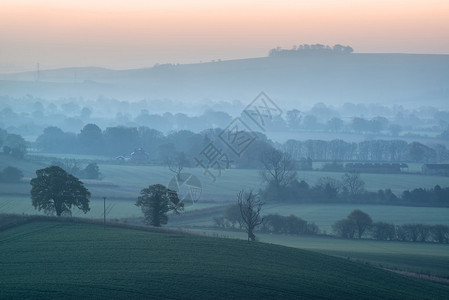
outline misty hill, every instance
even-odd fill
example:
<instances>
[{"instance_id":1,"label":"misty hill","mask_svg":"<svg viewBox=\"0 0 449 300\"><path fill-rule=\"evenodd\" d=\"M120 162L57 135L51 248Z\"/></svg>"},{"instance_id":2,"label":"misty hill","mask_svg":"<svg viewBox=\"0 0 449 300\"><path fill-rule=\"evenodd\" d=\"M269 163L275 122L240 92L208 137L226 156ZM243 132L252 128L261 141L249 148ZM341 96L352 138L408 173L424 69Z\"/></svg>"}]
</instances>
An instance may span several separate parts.
<instances>
[{"instance_id":1,"label":"misty hill","mask_svg":"<svg viewBox=\"0 0 449 300\"><path fill-rule=\"evenodd\" d=\"M245 59L194 64L172 65L158 65L151 68L126 70L111 70L99 68L70 68L33 72L0 75L0 95L22 96L28 94L35 96L49 98L72 97L86 97L95 99L99 96L136 101L143 99L167 99L198 103L205 100L222 101L240 100L244 103L251 101L260 91L264 91L281 105L292 106L321 102L332 104L339 104L347 102L360 103L407 104L445 106L449 97L449 55L385 54L352 54L340 55L307 53L299 55Z\"/></svg>"},{"instance_id":2,"label":"misty hill","mask_svg":"<svg viewBox=\"0 0 449 300\"><path fill-rule=\"evenodd\" d=\"M46 221L36 221L0 231L0 262L2 266L0 298L15 298L44 299L53 298L76 299L210 299L417 299L431 299L444 298L449 292L449 287L409 278L363 264L298 249L262 243L250 243L239 240L211 238L175 233L148 232L139 230L109 227L105 229L100 225L68 222Z\"/></svg>"}]
</instances>

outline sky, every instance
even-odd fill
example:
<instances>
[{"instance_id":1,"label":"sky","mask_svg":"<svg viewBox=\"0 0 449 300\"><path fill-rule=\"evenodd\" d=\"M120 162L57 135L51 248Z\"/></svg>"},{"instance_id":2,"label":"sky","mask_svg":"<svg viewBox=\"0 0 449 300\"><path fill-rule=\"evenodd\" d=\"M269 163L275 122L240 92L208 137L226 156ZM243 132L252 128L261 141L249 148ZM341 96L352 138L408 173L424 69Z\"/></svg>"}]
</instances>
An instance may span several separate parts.
<instances>
[{"instance_id":1,"label":"sky","mask_svg":"<svg viewBox=\"0 0 449 300\"><path fill-rule=\"evenodd\" d=\"M449 0L375 0L280 0L276 1L230 0L224 1L202 0L166 0L162 1L142 0L0 0L0 73L36 70L38 63L40 69L95 66L116 69L150 67L157 63L191 63L266 56L269 50L276 47L289 48L295 45L319 43L332 46L336 44L351 45L357 53L408 53L449 54Z\"/></svg>"}]
</instances>

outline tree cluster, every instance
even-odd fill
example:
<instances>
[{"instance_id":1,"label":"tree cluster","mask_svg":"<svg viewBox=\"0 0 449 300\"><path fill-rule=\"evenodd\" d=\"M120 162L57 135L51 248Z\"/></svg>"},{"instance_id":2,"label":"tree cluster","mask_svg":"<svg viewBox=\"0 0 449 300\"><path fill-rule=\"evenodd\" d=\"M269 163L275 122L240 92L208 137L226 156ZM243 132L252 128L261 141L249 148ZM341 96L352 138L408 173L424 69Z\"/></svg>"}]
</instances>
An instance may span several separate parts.
<instances>
[{"instance_id":1,"label":"tree cluster","mask_svg":"<svg viewBox=\"0 0 449 300\"><path fill-rule=\"evenodd\" d=\"M285 234L302 235L316 235L320 233L320 231L317 225L306 221L293 215L287 216L283 216L276 214L263 215L263 221L260 225L260 231L267 233ZM241 216L238 205L230 205L225 211L222 217L217 217L213 218L215 225L222 228L235 229L244 229L244 222Z\"/></svg>"},{"instance_id":2,"label":"tree cluster","mask_svg":"<svg viewBox=\"0 0 449 300\"><path fill-rule=\"evenodd\" d=\"M305 180L298 181L294 175L290 181L283 185L277 185L273 179L269 180L265 188L261 191L261 195L265 201L274 202L356 202L365 200L364 195L367 193L364 188L365 184L358 173L354 173L350 172L343 175L340 180L328 177L323 177L319 178L314 186L310 186Z\"/></svg>"},{"instance_id":3,"label":"tree cluster","mask_svg":"<svg viewBox=\"0 0 449 300\"><path fill-rule=\"evenodd\" d=\"M18 183L23 177L23 173L20 169L13 167L9 166L0 171L0 182L11 183Z\"/></svg>"},{"instance_id":4,"label":"tree cluster","mask_svg":"<svg viewBox=\"0 0 449 300\"><path fill-rule=\"evenodd\" d=\"M425 206L449 206L449 187L443 188L438 185L431 189L416 188L412 190L407 190L398 196L389 189L381 189L376 192L366 191L364 182L359 173L355 172L346 172L338 179L327 177L322 177L317 180L315 184L311 186L304 180L299 181L295 178L284 185L277 184L273 179L269 180L265 188L260 191L261 198L267 202L319 203L352 203L402 205Z\"/></svg>"},{"instance_id":5,"label":"tree cluster","mask_svg":"<svg viewBox=\"0 0 449 300\"><path fill-rule=\"evenodd\" d=\"M0 128L0 148L4 155L10 156L14 158L20 159L24 158L25 154L26 154L27 144L23 137L17 134L11 134L4 130Z\"/></svg>"},{"instance_id":6,"label":"tree cluster","mask_svg":"<svg viewBox=\"0 0 449 300\"><path fill-rule=\"evenodd\" d=\"M443 225L409 224L399 225L383 222L373 222L369 215L359 210L354 210L347 218L337 221L333 226L334 232L337 236L350 239L357 238L366 238L385 241L397 241L422 242L449 243L449 226Z\"/></svg>"},{"instance_id":7,"label":"tree cluster","mask_svg":"<svg viewBox=\"0 0 449 300\"><path fill-rule=\"evenodd\" d=\"M349 214L346 218L336 222L333 226L334 231L338 236L346 238L353 238L357 237L357 238L361 239L364 234L367 230L371 228L373 222L370 216L360 210L355 210Z\"/></svg>"},{"instance_id":8,"label":"tree cluster","mask_svg":"<svg viewBox=\"0 0 449 300\"><path fill-rule=\"evenodd\" d=\"M342 140L333 140L329 141L317 140L309 140L303 141L293 140L289 140L281 146L282 150L290 155L293 159L298 161L305 158L309 158L315 161L350 161L399 162L408 161L428 163L433 162L447 161L449 158L449 151L445 146L440 144L428 146L418 142L414 142L408 143L402 140L369 140L357 143L353 142L346 142Z\"/></svg>"},{"instance_id":9,"label":"tree cluster","mask_svg":"<svg viewBox=\"0 0 449 300\"><path fill-rule=\"evenodd\" d=\"M261 231L271 233L285 234L302 235L317 235L321 232L318 227L315 223L311 223L293 215L287 216L283 216L276 214L270 214L264 216L264 221L261 228Z\"/></svg>"},{"instance_id":10,"label":"tree cluster","mask_svg":"<svg viewBox=\"0 0 449 300\"><path fill-rule=\"evenodd\" d=\"M83 179L100 179L101 173L99 167L96 162L91 162L87 164L83 169L79 163L76 159L62 159L60 160L52 160L51 165L59 167L63 169L67 172L73 175Z\"/></svg>"},{"instance_id":11,"label":"tree cluster","mask_svg":"<svg viewBox=\"0 0 449 300\"><path fill-rule=\"evenodd\" d=\"M108 127L104 131L94 124L87 124L78 135L65 132L56 127L49 127L45 129L43 134L37 138L36 145L39 149L46 152L61 153L97 154L115 157L120 156L128 157L137 149L141 148L147 153L149 162L162 165L169 165L177 174L180 166L176 164L182 159L184 165L194 165L193 157L198 155L211 141L219 149L228 149L220 137L223 129L212 129L197 133L186 130L175 131L165 135L161 132L147 127ZM273 147L264 134L257 134L257 138L241 155L238 160L234 160L238 167L247 168L256 168L260 166L260 157L262 152Z\"/></svg>"},{"instance_id":12,"label":"tree cluster","mask_svg":"<svg viewBox=\"0 0 449 300\"><path fill-rule=\"evenodd\" d=\"M283 49L279 47L269 50L269 57L287 56L303 54L309 53L316 54L349 54L353 52L353 48L349 46L344 46L337 44L332 47L327 45L319 44L311 44L313 45L306 44L302 44L298 46L295 46L291 49Z\"/></svg>"}]
</instances>

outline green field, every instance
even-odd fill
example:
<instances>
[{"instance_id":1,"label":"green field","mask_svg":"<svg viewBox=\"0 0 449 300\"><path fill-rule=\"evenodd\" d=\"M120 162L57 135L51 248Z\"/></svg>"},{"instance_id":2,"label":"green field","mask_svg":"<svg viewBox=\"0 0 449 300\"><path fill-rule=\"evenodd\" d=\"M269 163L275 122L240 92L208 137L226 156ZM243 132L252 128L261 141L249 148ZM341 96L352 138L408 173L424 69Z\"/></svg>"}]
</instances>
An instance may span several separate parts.
<instances>
[{"instance_id":1,"label":"green field","mask_svg":"<svg viewBox=\"0 0 449 300\"><path fill-rule=\"evenodd\" d=\"M449 278L449 257L443 253L449 253L449 249L445 245L410 243L341 240L323 237L306 237L275 235L266 235L258 233L258 237L264 242L311 250L346 258L357 259L375 264L416 272L422 272ZM106 208L108 220L122 220L131 223L139 223L143 213L134 204L141 189L155 183L167 184L173 175L166 168L145 165L119 164L103 160L98 162L104 179L100 181L84 181L92 195L90 204L91 210L86 214L73 209L73 216L94 219L103 219L103 197L107 197ZM246 239L244 232L223 231L214 229L213 217L221 216L226 206L236 201L236 194L241 189L259 189L261 185L257 170L230 169L223 172L216 182L204 175L202 169L187 169L186 171L195 174L201 181L203 188L201 199L192 206L187 208L181 216L170 216L168 227L203 233L211 235ZM399 225L409 223L440 224L449 225L449 208L415 207L379 205L344 204L265 204L263 214L275 213L283 215L295 215L318 225L321 231L332 234L332 226L336 221L346 217L353 209L360 209L369 214L375 222L383 221ZM449 186L449 178L424 176L414 174L394 175L370 174L361 174L367 188L373 191L390 187L397 192L418 187L432 188L436 185ZM29 192L30 186L26 181L19 184L0 184L0 213L29 214L43 214L32 207ZM35 169L45 167L46 163L5 159L0 153L0 168L10 163L22 169L28 178L33 177ZM327 176L339 179L343 173L308 171L299 171L297 177L313 184L318 178ZM89 157L76 157L87 161Z\"/></svg>"},{"instance_id":2,"label":"green field","mask_svg":"<svg viewBox=\"0 0 449 300\"><path fill-rule=\"evenodd\" d=\"M159 183L167 185L174 174L169 171L167 167L144 165L138 165L127 163L120 164L107 161L99 160L98 163L104 182L96 182L86 183L94 198L110 197L121 198L136 198L140 190L152 184ZM214 183L200 168L185 168L185 172L192 173L200 179L202 186L202 195L200 199L222 201L233 200L237 192L243 189L250 189L257 190L263 186L258 170L240 169L233 169L223 170ZM373 191L389 188L398 195L405 190L410 190L418 187L425 188L432 188L437 184L443 187L449 187L449 177L433 176L424 176L417 174L361 174L361 178L365 181L366 190ZM0 153L0 169L10 165L21 169L28 178L35 176L36 169L46 167L51 162L14 160ZM328 177L340 179L343 173L333 172L307 171L298 171L298 178L307 182L311 185L315 184L319 178ZM17 194L28 193L30 187L17 185ZM0 184L0 195L5 193L1 191L2 186ZM87 161L89 156L81 156Z\"/></svg>"},{"instance_id":3,"label":"green field","mask_svg":"<svg viewBox=\"0 0 449 300\"><path fill-rule=\"evenodd\" d=\"M360 240L353 240L341 239L323 236L302 236L275 234L256 233L258 240L262 242L308 250L325 254L369 263L379 267L409 271L415 273L426 274L445 278L449 278L449 245L445 244L423 243L417 243L390 241ZM245 232L239 231L199 228L193 228L188 231L208 236L222 237L246 240L247 236Z\"/></svg>"},{"instance_id":4,"label":"green field","mask_svg":"<svg viewBox=\"0 0 449 300\"><path fill-rule=\"evenodd\" d=\"M160 298L179 299L384 299L445 299L449 293L449 287L399 275L360 263L293 248L261 243L250 243L238 240L201 237L176 233L170 234L108 227L104 230L102 226L89 224L48 221L37 221L0 231L0 263L2 267L0 274L0 299L124 299Z\"/></svg>"},{"instance_id":5,"label":"green field","mask_svg":"<svg viewBox=\"0 0 449 300\"><path fill-rule=\"evenodd\" d=\"M386 222L398 225L414 223L433 224L442 224L449 225L449 208L393 206L383 205L341 204L266 204L262 210L263 214L295 215L310 222L314 222L323 232L332 233L332 226L335 222L344 218L355 209L360 209L370 215L374 222ZM200 200L192 206L186 207L184 214L197 211L195 217L172 216L168 225L180 227L205 226L209 227L214 225L213 217L221 216L228 202L208 202ZM136 199L107 198L106 209L108 219L122 219L139 218L143 216L141 210L134 205ZM32 208L30 196L0 196L0 212L11 214L44 214ZM76 217L84 217L96 219L103 219L104 203L102 198L93 198L90 202L90 211L86 214L74 208L72 215Z\"/></svg>"}]
</instances>

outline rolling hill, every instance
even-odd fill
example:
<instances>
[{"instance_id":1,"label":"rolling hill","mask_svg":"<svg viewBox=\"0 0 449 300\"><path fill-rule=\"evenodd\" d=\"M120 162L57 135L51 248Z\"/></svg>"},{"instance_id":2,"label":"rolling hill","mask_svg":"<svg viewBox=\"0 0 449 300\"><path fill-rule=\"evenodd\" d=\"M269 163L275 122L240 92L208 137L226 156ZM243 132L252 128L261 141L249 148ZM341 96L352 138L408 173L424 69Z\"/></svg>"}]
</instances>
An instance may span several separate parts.
<instances>
[{"instance_id":1,"label":"rolling hill","mask_svg":"<svg viewBox=\"0 0 449 300\"><path fill-rule=\"evenodd\" d=\"M23 96L29 94L35 96L51 98L68 97L97 97L101 95L122 100L165 99L194 103L212 101L231 101L237 99L245 103L251 101L260 91L264 91L283 106L297 106L306 103L324 102L330 104L354 103L411 104L422 105L422 101L435 106L445 106L449 97L449 55L387 54L366 54L356 53L348 55L334 55L306 54L282 57L265 57L194 64L174 65L158 65L150 68L127 70L111 70L99 68L70 68L40 71L38 82L36 72L29 72L13 74L0 74L0 95L8 95Z\"/></svg>"},{"instance_id":2,"label":"rolling hill","mask_svg":"<svg viewBox=\"0 0 449 300\"><path fill-rule=\"evenodd\" d=\"M108 227L92 224L54 221L41 219L0 231L0 263L2 267L0 274L0 299L46 299L50 298L79 299L124 299L147 298L160 299L371 299L444 299L449 293L449 287L409 278L362 264L303 250L262 243L250 243L239 240L212 238L176 233L151 232L126 228Z\"/></svg>"}]
</instances>

